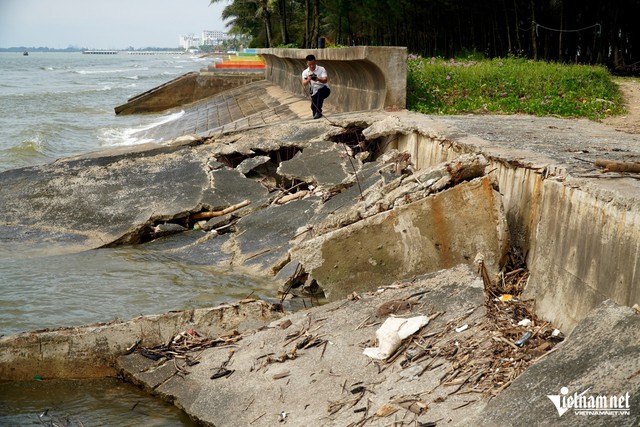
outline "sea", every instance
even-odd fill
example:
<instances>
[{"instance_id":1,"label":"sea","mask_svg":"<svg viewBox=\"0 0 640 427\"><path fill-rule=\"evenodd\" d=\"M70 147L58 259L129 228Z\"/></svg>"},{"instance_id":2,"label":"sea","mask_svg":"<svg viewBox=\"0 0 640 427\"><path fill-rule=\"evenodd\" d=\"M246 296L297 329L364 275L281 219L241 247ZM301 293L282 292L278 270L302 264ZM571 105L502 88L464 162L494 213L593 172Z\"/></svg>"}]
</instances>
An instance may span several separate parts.
<instances>
[{"instance_id":1,"label":"sea","mask_svg":"<svg viewBox=\"0 0 640 427\"><path fill-rule=\"evenodd\" d=\"M141 135L147 130L166 122L181 119L182 111L160 114L115 116L114 107L126 103L128 99L189 72L205 68L212 61L205 57L179 53L135 54L84 54L80 52L38 52L20 53L0 52L0 184L3 171L52 162L60 158L118 146L131 146L147 142ZM130 319L139 315L214 306L224 302L241 299L251 294L266 298L273 297L273 284L240 274L200 265L188 265L139 248L133 247L95 250L72 254L53 253L36 256L26 247L24 251L3 249L0 239L0 336L41 329ZM23 383L0 383L0 425L55 424L55 420L67 420L69 425L190 425L190 421L180 411L141 392L134 387L112 380L84 382L80 387L75 382L47 381L34 372L34 380Z\"/></svg>"}]
</instances>

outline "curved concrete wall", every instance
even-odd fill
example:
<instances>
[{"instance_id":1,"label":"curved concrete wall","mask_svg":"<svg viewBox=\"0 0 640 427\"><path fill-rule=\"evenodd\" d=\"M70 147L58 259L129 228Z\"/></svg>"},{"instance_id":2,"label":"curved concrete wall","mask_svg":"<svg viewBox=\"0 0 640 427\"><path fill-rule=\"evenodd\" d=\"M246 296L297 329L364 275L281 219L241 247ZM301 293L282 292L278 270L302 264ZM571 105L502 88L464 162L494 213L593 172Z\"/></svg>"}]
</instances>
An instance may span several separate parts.
<instances>
[{"instance_id":1,"label":"curved concrete wall","mask_svg":"<svg viewBox=\"0 0 640 427\"><path fill-rule=\"evenodd\" d=\"M309 54L315 54L318 64L326 68L329 78L329 85L331 89L331 95L324 103L334 111L340 112L385 109L403 109L406 105L407 47L376 47L361 46L352 48L330 49L258 49L257 53L264 58L267 66L266 79L293 93L305 94L301 82L301 73L306 67L305 57Z\"/></svg>"}]
</instances>

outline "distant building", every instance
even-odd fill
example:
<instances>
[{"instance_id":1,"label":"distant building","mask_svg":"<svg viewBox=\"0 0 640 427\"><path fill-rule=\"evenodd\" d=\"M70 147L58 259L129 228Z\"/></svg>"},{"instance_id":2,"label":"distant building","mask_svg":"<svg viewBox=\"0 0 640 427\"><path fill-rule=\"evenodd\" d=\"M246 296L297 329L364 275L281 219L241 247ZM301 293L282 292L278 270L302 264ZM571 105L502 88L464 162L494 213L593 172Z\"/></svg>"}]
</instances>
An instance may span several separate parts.
<instances>
[{"instance_id":1,"label":"distant building","mask_svg":"<svg viewBox=\"0 0 640 427\"><path fill-rule=\"evenodd\" d=\"M182 35L179 36L179 46L186 50L197 48L202 45L215 46L222 44L225 40L231 40L233 37L222 31L203 30L200 38L194 34Z\"/></svg>"},{"instance_id":2,"label":"distant building","mask_svg":"<svg viewBox=\"0 0 640 427\"><path fill-rule=\"evenodd\" d=\"M189 34L187 35L180 35L179 37L180 45L184 50L188 50L193 48L197 48L202 44L201 41L200 37L198 37L194 34Z\"/></svg>"},{"instance_id":3,"label":"distant building","mask_svg":"<svg viewBox=\"0 0 640 427\"><path fill-rule=\"evenodd\" d=\"M202 33L202 45L216 46L222 44L223 42L232 38L226 33L221 31L217 31L203 30Z\"/></svg>"}]
</instances>

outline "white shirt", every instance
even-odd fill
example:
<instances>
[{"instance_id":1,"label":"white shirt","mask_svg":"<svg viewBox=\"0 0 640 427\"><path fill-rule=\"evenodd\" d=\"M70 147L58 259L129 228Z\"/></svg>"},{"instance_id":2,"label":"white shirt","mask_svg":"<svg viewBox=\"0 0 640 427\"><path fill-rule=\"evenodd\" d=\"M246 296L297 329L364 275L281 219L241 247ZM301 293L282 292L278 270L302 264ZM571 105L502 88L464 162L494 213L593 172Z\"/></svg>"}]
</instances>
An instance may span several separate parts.
<instances>
[{"instance_id":1,"label":"white shirt","mask_svg":"<svg viewBox=\"0 0 640 427\"><path fill-rule=\"evenodd\" d=\"M302 73L302 80L306 79L310 75L314 73L316 74L318 78L327 78L327 73L324 67L316 65L315 70L311 71L309 68L305 69ZM311 80L309 83L311 87L311 95L315 95L320 88L327 86L327 84L316 81Z\"/></svg>"}]
</instances>

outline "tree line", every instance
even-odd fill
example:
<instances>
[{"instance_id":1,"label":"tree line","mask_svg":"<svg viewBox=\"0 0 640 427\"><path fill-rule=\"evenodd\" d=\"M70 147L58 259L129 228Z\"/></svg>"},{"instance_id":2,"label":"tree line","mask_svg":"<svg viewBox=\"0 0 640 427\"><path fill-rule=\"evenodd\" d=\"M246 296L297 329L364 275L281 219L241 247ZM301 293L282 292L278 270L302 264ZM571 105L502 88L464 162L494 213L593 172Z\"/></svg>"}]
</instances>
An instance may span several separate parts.
<instances>
[{"instance_id":1,"label":"tree line","mask_svg":"<svg viewBox=\"0 0 640 427\"><path fill-rule=\"evenodd\" d=\"M478 52L488 57L525 56L533 59L588 64L603 64L613 68L633 69L639 60L640 27L636 22L640 9L640 0L424 0L418 1L396 0L224 0L228 2L222 13L230 33L252 35L254 47L284 47L317 48L323 44L341 46L364 45L387 46L407 46L410 52L427 56L453 57ZM223 0L209 0L214 4Z\"/></svg>"}]
</instances>

